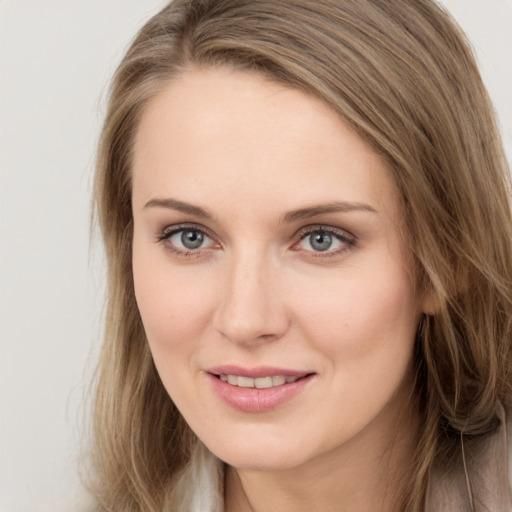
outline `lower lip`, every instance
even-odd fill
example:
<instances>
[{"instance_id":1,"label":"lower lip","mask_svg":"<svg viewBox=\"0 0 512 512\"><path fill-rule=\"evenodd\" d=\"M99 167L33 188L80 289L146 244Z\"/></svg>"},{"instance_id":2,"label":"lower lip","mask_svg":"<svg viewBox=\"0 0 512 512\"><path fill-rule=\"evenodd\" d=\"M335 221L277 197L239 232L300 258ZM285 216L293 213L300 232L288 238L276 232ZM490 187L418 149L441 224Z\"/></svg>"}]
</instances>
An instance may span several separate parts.
<instances>
[{"instance_id":1,"label":"lower lip","mask_svg":"<svg viewBox=\"0 0 512 512\"><path fill-rule=\"evenodd\" d=\"M298 380L292 383L286 383L282 385L264 389L239 387L230 384L211 374L207 374L214 390L219 397L226 403L233 408L245 412L256 413L260 413L272 410L286 403L303 391L308 384L312 381L314 375L309 375Z\"/></svg>"}]
</instances>

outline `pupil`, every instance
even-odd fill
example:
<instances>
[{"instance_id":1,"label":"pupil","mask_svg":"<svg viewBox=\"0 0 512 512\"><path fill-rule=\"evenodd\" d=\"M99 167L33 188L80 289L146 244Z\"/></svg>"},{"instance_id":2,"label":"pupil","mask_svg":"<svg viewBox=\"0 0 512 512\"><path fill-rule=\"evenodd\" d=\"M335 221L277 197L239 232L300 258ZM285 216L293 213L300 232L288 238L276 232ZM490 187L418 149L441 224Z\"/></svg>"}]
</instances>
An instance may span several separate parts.
<instances>
[{"instance_id":1,"label":"pupil","mask_svg":"<svg viewBox=\"0 0 512 512\"><path fill-rule=\"evenodd\" d=\"M319 233L311 236L311 244L312 248L318 251L326 251L331 247L332 243L332 239L331 235L323 233Z\"/></svg>"},{"instance_id":2,"label":"pupil","mask_svg":"<svg viewBox=\"0 0 512 512\"><path fill-rule=\"evenodd\" d=\"M204 237L201 233L193 231L184 231L182 234L181 239L183 246L189 249L197 249L202 245Z\"/></svg>"}]
</instances>

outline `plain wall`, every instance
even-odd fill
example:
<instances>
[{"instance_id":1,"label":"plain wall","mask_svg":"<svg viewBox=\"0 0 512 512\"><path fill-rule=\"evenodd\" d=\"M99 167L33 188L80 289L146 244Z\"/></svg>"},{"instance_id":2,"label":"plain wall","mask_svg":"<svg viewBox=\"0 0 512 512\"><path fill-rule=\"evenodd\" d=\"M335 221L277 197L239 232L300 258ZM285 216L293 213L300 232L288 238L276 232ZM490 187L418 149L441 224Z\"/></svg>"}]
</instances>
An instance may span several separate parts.
<instances>
[{"instance_id":1,"label":"plain wall","mask_svg":"<svg viewBox=\"0 0 512 512\"><path fill-rule=\"evenodd\" d=\"M77 464L83 423L88 418L82 414L101 336L101 320L104 273L100 247L96 244L90 250L89 227L91 181L96 142L103 112L106 87L114 68L131 38L146 19L166 2L159 0L90 0L84 3L65 0L0 0L0 474L0 512L76 511L64 496L78 488ZM500 117L507 153L512 155L512 0L444 0L447 6L468 34L475 48L483 74Z\"/></svg>"}]
</instances>

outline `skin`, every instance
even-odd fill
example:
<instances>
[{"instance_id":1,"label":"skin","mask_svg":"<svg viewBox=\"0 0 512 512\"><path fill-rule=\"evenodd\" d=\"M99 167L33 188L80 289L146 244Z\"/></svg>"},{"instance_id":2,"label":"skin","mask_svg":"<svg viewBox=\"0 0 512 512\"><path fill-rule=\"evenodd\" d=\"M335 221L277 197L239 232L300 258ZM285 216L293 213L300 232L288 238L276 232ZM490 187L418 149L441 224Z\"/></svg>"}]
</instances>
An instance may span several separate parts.
<instances>
[{"instance_id":1,"label":"skin","mask_svg":"<svg viewBox=\"0 0 512 512\"><path fill-rule=\"evenodd\" d=\"M395 187L382 160L341 118L317 99L249 73L220 68L191 69L167 84L145 109L136 135L133 168L133 266L136 297L154 360L165 388L193 430L211 451L228 464L226 480L226 511L392 510L406 480L416 439L417 413L411 401L413 384L412 353L419 316L429 308L426 299L417 295L410 259L400 235L402 222ZM206 369L228 364L251 368L265 365L311 372L315 374L297 396L273 410L260 413L243 412L226 404L213 390ZM167 236L185 223L195 236L198 229L206 233L202 246L187 251L181 243L181 232ZM344 203L344 211L318 212L307 218L298 214L282 222L286 213L337 202ZM319 252L307 230L322 228L333 231L331 248ZM194 211L178 211L168 197L203 209L211 215L206 219Z\"/></svg>"}]
</instances>

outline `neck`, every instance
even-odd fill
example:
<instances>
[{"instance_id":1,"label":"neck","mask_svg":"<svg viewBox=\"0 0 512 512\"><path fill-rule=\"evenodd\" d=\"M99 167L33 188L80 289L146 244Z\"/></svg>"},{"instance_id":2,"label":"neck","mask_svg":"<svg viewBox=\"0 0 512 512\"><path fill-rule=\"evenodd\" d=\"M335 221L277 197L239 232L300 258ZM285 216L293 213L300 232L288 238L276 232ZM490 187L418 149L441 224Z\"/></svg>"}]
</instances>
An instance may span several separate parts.
<instances>
[{"instance_id":1,"label":"neck","mask_svg":"<svg viewBox=\"0 0 512 512\"><path fill-rule=\"evenodd\" d=\"M286 510L290 512L299 512L315 510L343 512L353 511L364 512L397 512L410 482L410 471L417 443L418 417L416 410L411 414L410 402L406 411L404 407L392 418L379 418L348 442L297 467L270 471L227 468L225 488L226 499L225 512L264 512L270 510Z\"/></svg>"}]
</instances>

